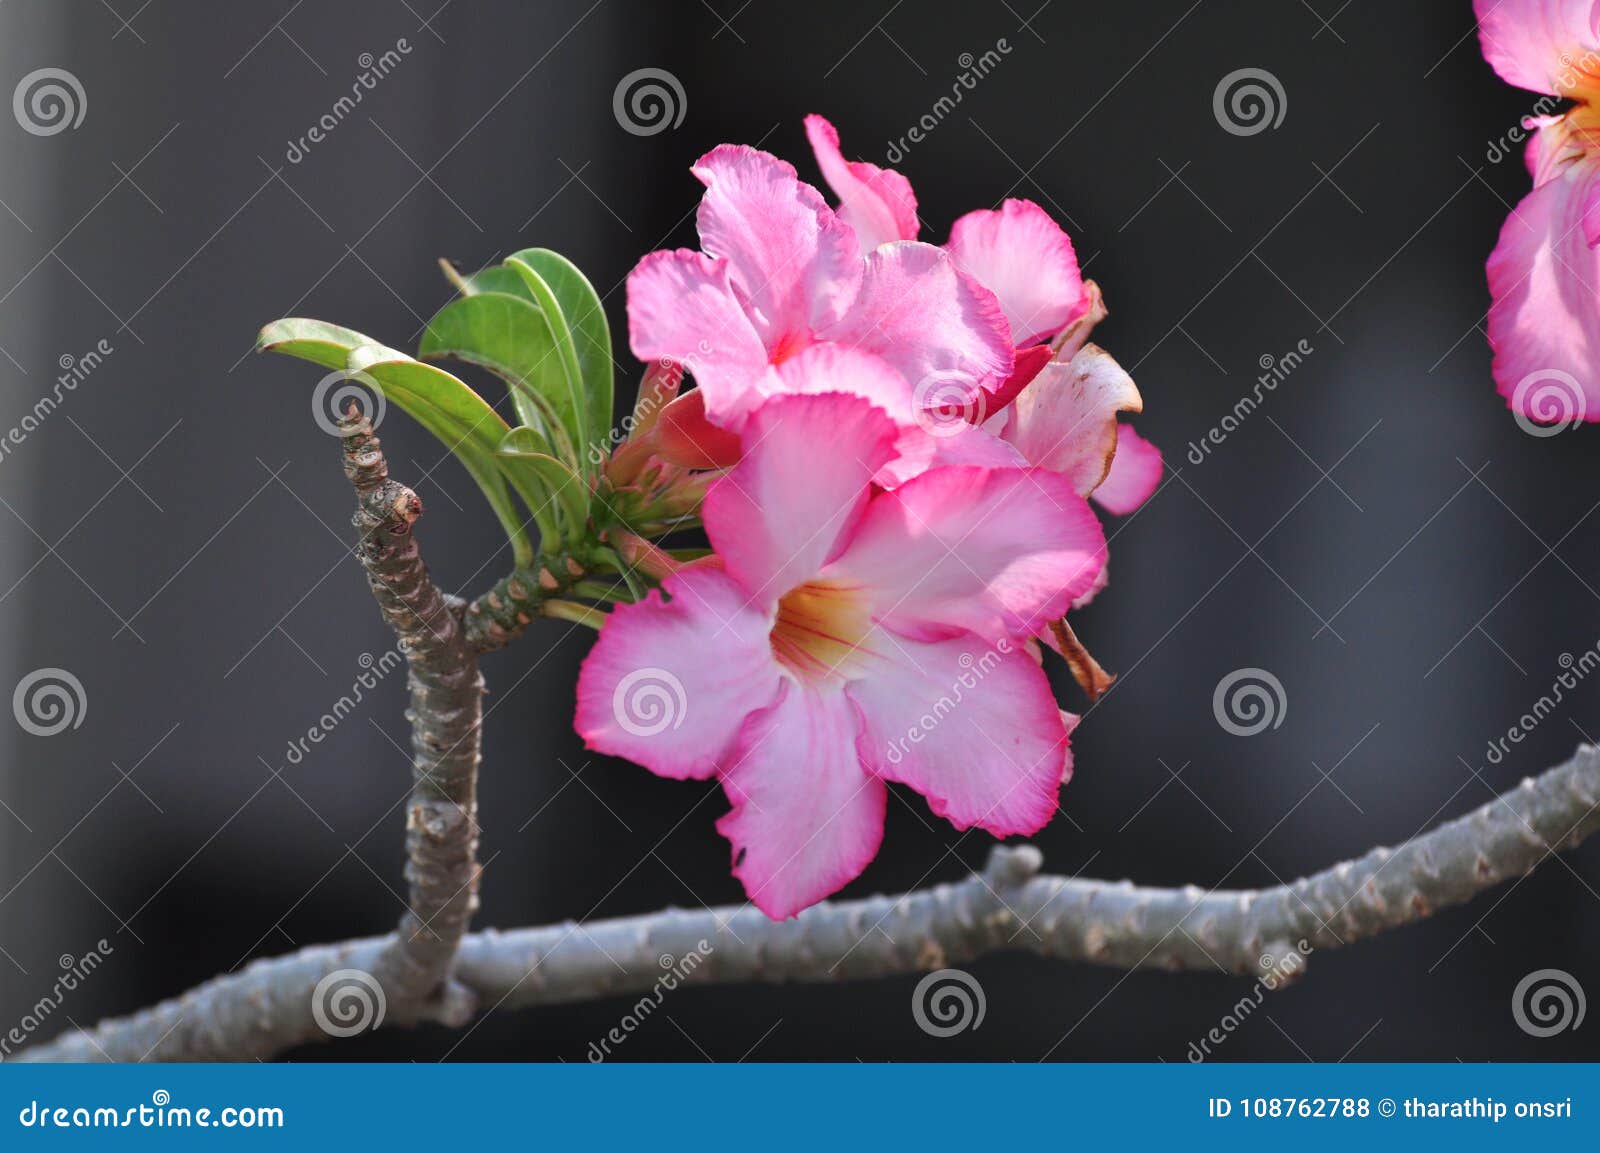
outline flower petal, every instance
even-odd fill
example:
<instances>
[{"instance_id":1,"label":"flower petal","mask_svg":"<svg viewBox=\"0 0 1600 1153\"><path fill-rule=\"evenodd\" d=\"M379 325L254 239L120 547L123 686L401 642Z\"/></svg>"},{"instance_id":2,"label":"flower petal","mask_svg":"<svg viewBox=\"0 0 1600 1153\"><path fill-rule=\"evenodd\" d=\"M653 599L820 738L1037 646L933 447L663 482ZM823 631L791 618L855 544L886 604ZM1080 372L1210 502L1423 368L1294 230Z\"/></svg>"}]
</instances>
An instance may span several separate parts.
<instances>
[{"instance_id":1,"label":"flower petal","mask_svg":"<svg viewBox=\"0 0 1600 1153\"><path fill-rule=\"evenodd\" d=\"M860 747L863 763L883 779L907 784L928 798L932 810L962 830L975 825L999 836L1036 833L1055 814L1059 788L1069 770L1067 731L1044 670L1018 645L1002 639L995 647L969 634L933 643L902 641L892 661L874 660L861 679L851 681L845 690L861 708L864 726Z\"/></svg>"},{"instance_id":2,"label":"flower petal","mask_svg":"<svg viewBox=\"0 0 1600 1153\"><path fill-rule=\"evenodd\" d=\"M767 349L776 355L805 342L810 329L837 319L853 298L861 273L853 236L813 187L800 181L792 166L767 153L740 145L722 145L701 157L692 170L707 187L696 217L703 250L730 262L732 284Z\"/></svg>"},{"instance_id":3,"label":"flower petal","mask_svg":"<svg viewBox=\"0 0 1600 1153\"><path fill-rule=\"evenodd\" d=\"M575 727L589 749L628 758L665 778L704 779L713 776L733 748L745 717L773 703L779 691L781 674L770 648L771 617L748 604L748 598L732 578L715 569L695 567L670 576L662 587L672 598L664 602L660 591L653 591L640 603L615 608L580 670Z\"/></svg>"},{"instance_id":4,"label":"flower petal","mask_svg":"<svg viewBox=\"0 0 1600 1153\"><path fill-rule=\"evenodd\" d=\"M996 294L1010 325L1013 342L1021 347L1053 335L1086 311L1088 303L1073 245L1067 235L1041 207L1028 200L1007 199L999 210L976 210L955 221L946 248L960 268Z\"/></svg>"},{"instance_id":5,"label":"flower petal","mask_svg":"<svg viewBox=\"0 0 1600 1153\"><path fill-rule=\"evenodd\" d=\"M1117 413L1142 411L1142 399L1132 379L1108 353L1093 344L1085 344L1069 362L1051 361L1016 399L1003 434L1032 464L1067 475L1077 492L1086 496L1104 480L1117 446Z\"/></svg>"},{"instance_id":6,"label":"flower petal","mask_svg":"<svg viewBox=\"0 0 1600 1153\"><path fill-rule=\"evenodd\" d=\"M769 605L798 584L816 575L855 523L868 497L871 478L892 456L898 430L882 411L858 397L831 394L812 396L780 396L767 401L747 421L744 431L744 455L739 465L712 486L703 503L702 516L708 536L727 569L760 605Z\"/></svg>"},{"instance_id":7,"label":"flower petal","mask_svg":"<svg viewBox=\"0 0 1600 1153\"><path fill-rule=\"evenodd\" d=\"M696 388L677 397L662 408L651 431L650 444L654 454L667 463L696 470L728 468L737 463L742 454L742 440L737 434L710 422L705 413L705 391L701 388Z\"/></svg>"},{"instance_id":8,"label":"flower petal","mask_svg":"<svg viewBox=\"0 0 1600 1153\"><path fill-rule=\"evenodd\" d=\"M1599 45L1593 0L1473 0L1480 41L1485 58L1506 82L1533 91L1554 94L1574 89L1574 65Z\"/></svg>"},{"instance_id":9,"label":"flower petal","mask_svg":"<svg viewBox=\"0 0 1600 1153\"><path fill-rule=\"evenodd\" d=\"M1127 423L1117 425L1117 443L1111 466L1104 479L1093 491L1093 499L1113 515L1125 515L1138 509L1159 487L1163 471L1162 454L1156 446L1141 436Z\"/></svg>"},{"instance_id":10,"label":"flower petal","mask_svg":"<svg viewBox=\"0 0 1600 1153\"><path fill-rule=\"evenodd\" d=\"M944 251L927 244L903 241L885 245L868 254L859 294L843 320L818 334L826 339L877 354L888 361L918 389L930 383L967 385L994 394L1012 374L1014 359L1007 322L993 293L959 271Z\"/></svg>"},{"instance_id":11,"label":"flower petal","mask_svg":"<svg viewBox=\"0 0 1600 1153\"><path fill-rule=\"evenodd\" d=\"M731 288L729 263L688 250L658 251L645 256L627 277L627 306L631 349L642 361L665 359L687 367L704 393L707 412L714 418L724 418L759 399L759 392L752 396L768 366L768 354Z\"/></svg>"},{"instance_id":12,"label":"flower petal","mask_svg":"<svg viewBox=\"0 0 1600 1153\"><path fill-rule=\"evenodd\" d=\"M849 162L843 157L837 132L832 124L820 115L812 114L805 118L806 133L823 176L840 201L838 214L854 231L862 253L869 252L884 243L900 240L915 240L919 228L915 196L907 179L900 173L862 161Z\"/></svg>"},{"instance_id":13,"label":"flower petal","mask_svg":"<svg viewBox=\"0 0 1600 1153\"><path fill-rule=\"evenodd\" d=\"M859 721L855 707L840 689L820 692L787 680L781 700L749 719L740 735L739 757L723 776L724 790L735 807L716 826L734 847L734 871L752 902L775 920L787 918L829 895L859 875L876 854L882 840L887 791L882 781L863 770L856 749Z\"/></svg>"},{"instance_id":14,"label":"flower petal","mask_svg":"<svg viewBox=\"0 0 1600 1153\"><path fill-rule=\"evenodd\" d=\"M932 641L970 630L990 639L1027 635L1065 611L1070 601L1092 587L1105 558L1104 536L1098 519L1062 476L1048 471L957 466L933 469L872 500L851 540L822 578L852 581L864 587L874 606L875 619L905 635Z\"/></svg>"},{"instance_id":15,"label":"flower petal","mask_svg":"<svg viewBox=\"0 0 1600 1153\"><path fill-rule=\"evenodd\" d=\"M1540 422L1568 422L1575 419L1600 420L1600 255L1585 239L1585 220L1600 184L1600 166L1588 163L1571 167L1525 196L1506 220L1486 267L1492 300L1487 329L1494 355L1493 374L1499 391L1514 411Z\"/></svg>"}]
</instances>

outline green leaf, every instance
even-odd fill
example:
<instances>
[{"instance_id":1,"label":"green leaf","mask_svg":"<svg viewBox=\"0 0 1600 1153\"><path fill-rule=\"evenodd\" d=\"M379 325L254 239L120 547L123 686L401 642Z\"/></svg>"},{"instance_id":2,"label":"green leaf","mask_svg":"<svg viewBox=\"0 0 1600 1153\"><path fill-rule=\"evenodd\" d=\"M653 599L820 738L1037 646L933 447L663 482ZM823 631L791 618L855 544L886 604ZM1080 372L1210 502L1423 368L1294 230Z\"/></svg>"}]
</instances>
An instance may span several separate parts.
<instances>
[{"instance_id":1,"label":"green leaf","mask_svg":"<svg viewBox=\"0 0 1600 1153\"><path fill-rule=\"evenodd\" d=\"M503 264L488 267L464 278L458 274L451 279L464 297L492 292L516 296L536 304L535 298L519 274Z\"/></svg>"},{"instance_id":2,"label":"green leaf","mask_svg":"<svg viewBox=\"0 0 1600 1153\"><path fill-rule=\"evenodd\" d=\"M484 493L510 539L519 563L530 563L534 552L520 515L510 495L496 452L508 428L503 419L479 396L453 375L382 345L350 329L317 321L292 318L274 322L263 329L258 339L257 350L277 352L368 378L381 390L383 397L409 414L444 443L458 457Z\"/></svg>"},{"instance_id":3,"label":"green leaf","mask_svg":"<svg viewBox=\"0 0 1600 1153\"><path fill-rule=\"evenodd\" d=\"M485 367L507 382L521 422L540 430L570 464L577 466L574 435L578 419L554 337L543 313L527 299L500 293L483 293L457 299L444 307L430 322L419 347L419 355L427 360L448 356Z\"/></svg>"},{"instance_id":4,"label":"green leaf","mask_svg":"<svg viewBox=\"0 0 1600 1153\"><path fill-rule=\"evenodd\" d=\"M256 348L258 352L274 352L299 358L332 369L344 369L350 351L363 345L382 346L379 342L351 329L321 321L301 318L284 318L266 325L258 335Z\"/></svg>"},{"instance_id":5,"label":"green leaf","mask_svg":"<svg viewBox=\"0 0 1600 1153\"><path fill-rule=\"evenodd\" d=\"M583 382L587 409L586 431L591 440L578 446L587 456L592 446L607 451L600 442L612 429L615 379L611 333L603 305L593 285L573 263L558 253L542 248L530 248L514 253L508 261L519 261L535 271L555 296L571 335L575 354Z\"/></svg>"},{"instance_id":6,"label":"green leaf","mask_svg":"<svg viewBox=\"0 0 1600 1153\"><path fill-rule=\"evenodd\" d=\"M502 441L500 452L502 468L526 468L535 475L542 486L559 506L568 529L567 539L575 543L586 535L590 513L590 490L585 479L561 461L548 454L548 446L532 428L511 429Z\"/></svg>"},{"instance_id":7,"label":"green leaf","mask_svg":"<svg viewBox=\"0 0 1600 1153\"><path fill-rule=\"evenodd\" d=\"M533 294L540 312L544 315L554 342L561 373L574 414L573 443L582 452L589 446L588 409L584 382L573 339L559 301L551 287L533 267L513 256L505 262L522 278L525 285Z\"/></svg>"}]
</instances>

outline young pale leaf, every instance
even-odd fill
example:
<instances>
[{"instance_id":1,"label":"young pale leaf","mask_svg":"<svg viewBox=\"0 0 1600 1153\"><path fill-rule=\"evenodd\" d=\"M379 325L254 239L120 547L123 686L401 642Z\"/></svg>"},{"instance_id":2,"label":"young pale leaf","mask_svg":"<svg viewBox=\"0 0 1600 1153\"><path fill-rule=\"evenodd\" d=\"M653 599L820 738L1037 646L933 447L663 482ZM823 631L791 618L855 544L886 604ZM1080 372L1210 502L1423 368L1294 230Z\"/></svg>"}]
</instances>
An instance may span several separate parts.
<instances>
[{"instance_id":1,"label":"young pale leaf","mask_svg":"<svg viewBox=\"0 0 1600 1153\"><path fill-rule=\"evenodd\" d=\"M590 449L611 431L615 386L611 333L603 306L593 286L580 270L565 257L548 249L530 248L513 254L509 261L519 261L537 272L556 298L571 335L576 358L583 381L587 411L586 429L593 443L579 446L587 456Z\"/></svg>"},{"instance_id":2,"label":"young pale leaf","mask_svg":"<svg viewBox=\"0 0 1600 1153\"><path fill-rule=\"evenodd\" d=\"M527 299L500 293L481 293L451 301L431 320L419 346L419 356L429 360L449 356L484 367L506 381L521 421L546 435L562 456L576 463L574 440L578 417L573 407L554 337L543 313Z\"/></svg>"}]
</instances>

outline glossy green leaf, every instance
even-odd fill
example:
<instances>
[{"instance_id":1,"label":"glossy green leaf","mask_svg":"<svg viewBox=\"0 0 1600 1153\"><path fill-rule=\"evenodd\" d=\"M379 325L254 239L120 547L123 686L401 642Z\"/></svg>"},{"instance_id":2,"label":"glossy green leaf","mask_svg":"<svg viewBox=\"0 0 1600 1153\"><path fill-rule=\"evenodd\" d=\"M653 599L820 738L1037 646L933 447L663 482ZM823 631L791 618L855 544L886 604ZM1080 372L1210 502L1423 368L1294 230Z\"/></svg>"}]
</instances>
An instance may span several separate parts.
<instances>
[{"instance_id":1,"label":"glossy green leaf","mask_svg":"<svg viewBox=\"0 0 1600 1153\"><path fill-rule=\"evenodd\" d=\"M550 441L557 453L576 465L575 435L579 422L562 359L544 313L527 299L500 293L481 293L451 301L430 322L418 349L424 359L452 357L487 368L507 382L521 422L540 430Z\"/></svg>"},{"instance_id":2,"label":"glossy green leaf","mask_svg":"<svg viewBox=\"0 0 1600 1153\"><path fill-rule=\"evenodd\" d=\"M602 452L606 451L600 441L611 431L615 386L612 340L608 321L601 301L592 284L576 266L565 257L548 249L530 248L513 254L509 261L519 261L536 271L556 298L570 333L585 392L588 442L579 446L587 457L590 448L599 445Z\"/></svg>"}]
</instances>

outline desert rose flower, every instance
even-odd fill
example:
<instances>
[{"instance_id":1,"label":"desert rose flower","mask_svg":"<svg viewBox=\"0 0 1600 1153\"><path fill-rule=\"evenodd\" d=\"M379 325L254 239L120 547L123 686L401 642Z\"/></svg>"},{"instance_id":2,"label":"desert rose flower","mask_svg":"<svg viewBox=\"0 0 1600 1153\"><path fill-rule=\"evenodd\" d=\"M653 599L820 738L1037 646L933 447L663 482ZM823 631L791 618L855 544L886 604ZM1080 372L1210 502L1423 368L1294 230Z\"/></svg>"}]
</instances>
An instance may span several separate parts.
<instances>
[{"instance_id":1,"label":"desert rose flower","mask_svg":"<svg viewBox=\"0 0 1600 1153\"><path fill-rule=\"evenodd\" d=\"M945 247L959 268L997 295L1016 351L1014 375L993 399L1000 406L971 414L1020 450L1027 463L1068 473L1080 494L1087 495L1107 481L1120 443L1128 446L1127 457L1099 501L1112 513L1130 513L1157 488L1161 475L1160 451L1124 425L1119 433L1118 414L1141 412L1142 400L1133 381L1104 350L1084 345L1090 330L1106 315L1097 286L1082 278L1071 239L1037 203L1010 198L997 210L975 210L956 220ZM851 225L863 255L875 246L916 239L919 229L914 192L903 174L843 156L838 132L829 121L813 113L804 122L820 170L840 202L838 216Z\"/></svg>"},{"instance_id":2,"label":"desert rose flower","mask_svg":"<svg viewBox=\"0 0 1600 1153\"><path fill-rule=\"evenodd\" d=\"M627 278L630 344L642 360L664 359L684 365L695 378L706 418L735 433L767 396L787 390L782 367L806 348L832 344L881 358L912 384L932 376L955 380L979 394L997 393L1013 375L1014 359L1007 323L995 295L959 271L951 257L935 246L908 242L877 248L863 261L852 229L783 161L748 147L724 144L701 157L692 171L707 186L696 216L703 251L659 251L646 256ZM869 398L891 408L895 398Z\"/></svg>"},{"instance_id":3,"label":"desert rose flower","mask_svg":"<svg viewBox=\"0 0 1600 1153\"><path fill-rule=\"evenodd\" d=\"M1507 217L1486 267L1492 301L1488 316L1488 337L1493 353L1493 374L1499 392L1519 418L1545 423L1600 419L1600 146L1600 42L1593 3L1570 0L1474 0L1484 56L1504 80L1519 87L1577 102L1561 115L1529 117L1525 123L1535 131L1525 154L1534 187Z\"/></svg>"},{"instance_id":4,"label":"desert rose flower","mask_svg":"<svg viewBox=\"0 0 1600 1153\"><path fill-rule=\"evenodd\" d=\"M955 466L933 468L886 492L871 482L894 454L903 432L886 413L854 395L775 396L746 417L742 458L708 493L701 513L715 556L679 569L643 601L614 609L580 674L576 727L591 749L631 759L663 777L720 780L733 809L717 825L733 845L733 870L754 903L775 919L791 916L857 877L880 847L889 781L909 785L958 828L980 827L998 836L1035 832L1055 813L1059 788L1070 772L1069 730L1027 639L1095 583L1104 561L1104 538L1095 516L1064 476L1044 470Z\"/></svg>"}]
</instances>

